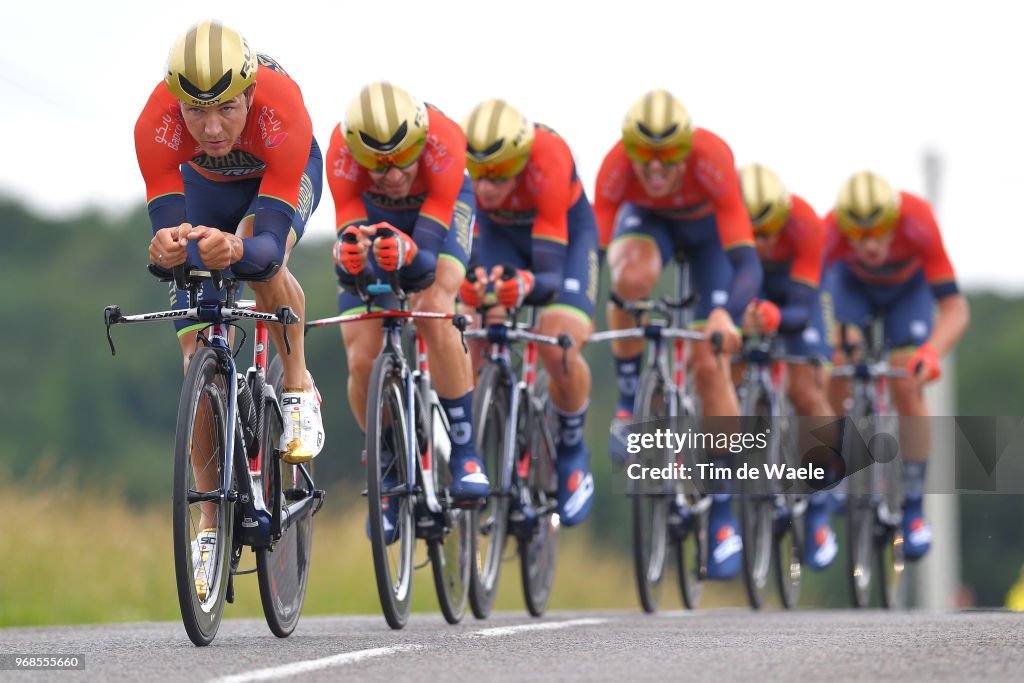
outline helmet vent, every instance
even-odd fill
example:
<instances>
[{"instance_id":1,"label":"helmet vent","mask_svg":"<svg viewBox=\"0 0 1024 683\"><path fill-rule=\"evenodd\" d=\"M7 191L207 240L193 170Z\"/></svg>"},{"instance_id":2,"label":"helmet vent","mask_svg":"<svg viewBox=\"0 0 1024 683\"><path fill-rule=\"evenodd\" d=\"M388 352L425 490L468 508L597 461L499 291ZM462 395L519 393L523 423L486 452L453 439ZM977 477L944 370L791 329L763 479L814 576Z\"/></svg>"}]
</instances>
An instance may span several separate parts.
<instances>
[{"instance_id":1,"label":"helmet vent","mask_svg":"<svg viewBox=\"0 0 1024 683\"><path fill-rule=\"evenodd\" d=\"M659 134L653 132L641 122L637 122L637 126L641 133L654 141L658 141L666 139L672 136L678 129L678 124L673 124L665 131Z\"/></svg>"},{"instance_id":2,"label":"helmet vent","mask_svg":"<svg viewBox=\"0 0 1024 683\"><path fill-rule=\"evenodd\" d=\"M359 132L360 139L366 146L379 152L387 153L395 149L406 136L408 131L408 123L403 121L393 136L388 141L384 142L379 141L362 131Z\"/></svg>"},{"instance_id":3,"label":"helmet vent","mask_svg":"<svg viewBox=\"0 0 1024 683\"><path fill-rule=\"evenodd\" d=\"M482 159L492 155L498 152L504 144L504 138L501 138L494 143L483 150L478 150L472 147L472 145L467 145L467 148L470 154L477 158Z\"/></svg>"},{"instance_id":4,"label":"helmet vent","mask_svg":"<svg viewBox=\"0 0 1024 683\"><path fill-rule=\"evenodd\" d=\"M204 91L190 82L182 75L178 73L179 84L181 88L186 94L195 99L200 101L207 102L214 100L221 96L228 88L232 81L232 70L229 69L208 91Z\"/></svg>"}]
</instances>

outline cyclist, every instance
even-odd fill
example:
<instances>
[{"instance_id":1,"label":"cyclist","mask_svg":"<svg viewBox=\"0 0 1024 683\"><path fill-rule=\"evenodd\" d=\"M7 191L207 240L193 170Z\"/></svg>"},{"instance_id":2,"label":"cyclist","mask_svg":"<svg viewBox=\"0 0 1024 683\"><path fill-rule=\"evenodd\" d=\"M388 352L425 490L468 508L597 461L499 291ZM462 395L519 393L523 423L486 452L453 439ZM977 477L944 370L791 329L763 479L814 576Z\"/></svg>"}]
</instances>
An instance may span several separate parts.
<instances>
[{"instance_id":1,"label":"cyclist","mask_svg":"<svg viewBox=\"0 0 1024 683\"><path fill-rule=\"evenodd\" d=\"M741 196L732 153L724 141L708 130L693 127L689 113L678 99L663 89L644 94L629 110L623 122L621 138L605 157L597 178L594 206L602 249L607 245L613 292L627 301L649 296L665 264L678 252L685 254L698 301L696 308L696 326L722 336L726 353L738 351L741 342L735 325L760 286L762 273L755 251L751 226ZM738 403L728 364L717 358L707 341L693 344L690 361L705 416L738 416ZM712 535L708 571L710 578L727 578L739 571L742 546L725 486L718 487L710 517ZM621 426L630 422L644 342L619 340L612 345L620 393L609 449L615 459L624 459ZM609 303L608 318L612 330L633 326L631 315ZM710 454L725 464L727 453Z\"/></svg>"},{"instance_id":2,"label":"cyclist","mask_svg":"<svg viewBox=\"0 0 1024 683\"><path fill-rule=\"evenodd\" d=\"M547 335L570 334L574 340L563 369L561 348L542 345L538 351L549 376L548 389L558 418L557 461L559 480L559 518L565 527L580 523L590 511L594 488L583 431L591 384L590 368L579 351L591 332L598 282L597 228L594 215L577 174L571 151L563 139L546 126L530 122L521 112L501 99L490 99L475 107L462 124L467 138L467 167L474 189L479 213L472 262L476 281L465 280L460 291L463 303L474 308L481 304L489 282L503 308L516 308L524 303L543 305L537 331ZM503 265L515 266L515 276L508 280L501 277Z\"/></svg>"},{"instance_id":3,"label":"cyclist","mask_svg":"<svg viewBox=\"0 0 1024 683\"><path fill-rule=\"evenodd\" d=\"M382 278L384 271L397 271L411 296L413 310L454 313L456 296L466 271L471 244L475 205L471 184L465 172L465 138L459 126L437 109L419 101L403 89L384 81L367 84L351 102L344 119L333 131L327 156L328 182L334 199L338 237L334 254L340 284L338 307L342 314L359 311L363 303L349 290L357 274L369 266ZM451 425L453 496L460 499L486 499L490 486L472 438L472 369L458 332L448 320L418 320L417 329L427 345L433 383ZM362 321L341 326L349 372L348 393L354 415L364 430L369 375L383 340L380 321ZM370 240L379 225L391 227L393 236ZM357 245L340 241L345 233L357 236Z\"/></svg>"},{"instance_id":4,"label":"cyclist","mask_svg":"<svg viewBox=\"0 0 1024 683\"><path fill-rule=\"evenodd\" d=\"M787 359L787 395L797 416L835 417L826 395L826 370L824 366L831 358L819 289L824 259L825 235L821 220L813 208L799 196L789 193L775 172L760 164L748 164L738 170L744 204L752 223L756 249L765 275L759 297L749 304L743 314L743 331L748 334L780 333ZM838 553L836 538L829 522L826 492L819 491L811 494L805 517L805 535L804 562L815 569L822 569L830 564Z\"/></svg>"},{"instance_id":5,"label":"cyclist","mask_svg":"<svg viewBox=\"0 0 1024 683\"><path fill-rule=\"evenodd\" d=\"M922 198L906 192L897 192L881 176L868 171L859 171L842 184L836 205L825 218L829 270L826 282L834 302L837 321L863 326L877 313L884 311L885 343L893 350L890 360L894 367L906 367L912 375L892 380L893 401L900 417L921 417L929 415L922 387L940 376L940 358L952 350L968 325L969 313L966 300L958 289L953 268L942 243L940 231L930 205ZM904 508L904 554L909 560L919 559L929 550L932 530L923 517L923 492L929 445L929 430L924 420L901 420L900 441L906 489ZM829 395L838 414L849 389L849 381L832 380ZM847 362L839 348L834 357L837 364ZM938 309L933 321L933 306Z\"/></svg>"},{"instance_id":6,"label":"cyclist","mask_svg":"<svg viewBox=\"0 0 1024 683\"><path fill-rule=\"evenodd\" d=\"M322 159L299 88L275 60L253 51L240 33L215 21L202 21L178 37L169 54L164 81L155 87L135 126L137 159L146 185L148 210L154 234L148 250L152 263L167 269L186 262L215 269L230 269L239 276L268 278L251 282L259 311L274 311L287 304L299 317L304 316L304 293L287 266L289 254L303 234L307 220L319 201L322 187ZM318 455L324 444L319 395L306 368L302 335L290 336L291 354L285 352L281 329L270 326L284 369L281 405L287 416L280 446L283 459L296 464ZM186 368L201 325L184 323L176 326ZM197 543L200 552L212 551L213 508L204 506ZM198 485L204 490L217 489L213 469L194 462ZM187 308L187 294L174 289L174 309ZM195 562L198 577L202 562Z\"/></svg>"}]
</instances>

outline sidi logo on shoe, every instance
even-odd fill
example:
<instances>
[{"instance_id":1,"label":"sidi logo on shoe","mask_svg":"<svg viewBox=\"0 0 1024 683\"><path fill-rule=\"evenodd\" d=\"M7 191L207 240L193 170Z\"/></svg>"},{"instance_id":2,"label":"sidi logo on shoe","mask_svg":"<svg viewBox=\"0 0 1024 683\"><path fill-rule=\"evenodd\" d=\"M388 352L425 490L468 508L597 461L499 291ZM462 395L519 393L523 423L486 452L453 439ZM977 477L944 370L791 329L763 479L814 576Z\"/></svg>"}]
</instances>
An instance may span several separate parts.
<instances>
[{"instance_id":1,"label":"sidi logo on shoe","mask_svg":"<svg viewBox=\"0 0 1024 683\"><path fill-rule=\"evenodd\" d=\"M471 438L471 423L467 422L457 422L452 424L450 429L452 442L457 445L462 446L468 444Z\"/></svg>"}]
</instances>

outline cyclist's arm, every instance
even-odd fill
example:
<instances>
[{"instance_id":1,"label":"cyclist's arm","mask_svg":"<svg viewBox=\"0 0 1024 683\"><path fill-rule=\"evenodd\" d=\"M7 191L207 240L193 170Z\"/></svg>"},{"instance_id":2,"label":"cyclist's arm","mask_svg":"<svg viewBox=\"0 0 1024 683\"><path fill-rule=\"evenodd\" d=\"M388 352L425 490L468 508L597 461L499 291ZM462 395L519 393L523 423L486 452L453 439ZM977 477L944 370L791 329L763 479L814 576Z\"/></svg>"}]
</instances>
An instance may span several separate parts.
<instances>
[{"instance_id":1,"label":"cyclist's arm","mask_svg":"<svg viewBox=\"0 0 1024 683\"><path fill-rule=\"evenodd\" d=\"M927 342L941 357L953 349L966 329L969 319L969 311L966 299L959 291L953 267L944 246L936 219L928 203L919 197L903 193L901 197L902 212L919 226L912 236L921 256L924 272L937 304L937 313L932 332Z\"/></svg>"},{"instance_id":2,"label":"cyclist's arm","mask_svg":"<svg viewBox=\"0 0 1024 683\"><path fill-rule=\"evenodd\" d=\"M937 300L937 313L932 332L927 342L937 353L941 357L953 349L963 334L969 322L969 308L965 297L961 293L957 293Z\"/></svg>"},{"instance_id":3,"label":"cyclist's arm","mask_svg":"<svg viewBox=\"0 0 1024 683\"><path fill-rule=\"evenodd\" d=\"M535 193L537 212L531 232L531 263L535 280L533 289L525 299L526 303L537 305L547 303L556 298L562 287L569 235L568 213L575 194L577 200L582 190L576 178L571 152L560 138L539 133L531 157L534 173L541 177L536 184L544 189Z\"/></svg>"},{"instance_id":4,"label":"cyclist's arm","mask_svg":"<svg viewBox=\"0 0 1024 683\"><path fill-rule=\"evenodd\" d=\"M810 323L810 312L815 299L818 295L818 291L802 282L790 281L787 294L786 304L779 309L781 316L779 327L780 332L788 334L799 333Z\"/></svg>"},{"instance_id":5,"label":"cyclist's arm","mask_svg":"<svg viewBox=\"0 0 1024 683\"><path fill-rule=\"evenodd\" d=\"M811 206L799 196L792 195L791 200L792 204L789 218L784 228L786 239L792 239L795 246L795 253L790 270L790 280L788 288L786 304L780 310L781 315L780 330L785 333L795 333L800 331L810 323L810 312L818 296L825 253L825 233L821 220Z\"/></svg>"},{"instance_id":6,"label":"cyclist's arm","mask_svg":"<svg viewBox=\"0 0 1024 683\"><path fill-rule=\"evenodd\" d=\"M154 236L161 229L180 225L186 221L184 187L180 171L180 164L186 161L195 144L180 118L171 114L170 109L176 101L161 82L154 90L137 120L134 133L138 164L146 186L147 208Z\"/></svg>"},{"instance_id":7,"label":"cyclist's arm","mask_svg":"<svg viewBox=\"0 0 1024 683\"><path fill-rule=\"evenodd\" d=\"M605 157L597 175L593 208L598 227L599 249L602 258L613 237L616 214L625 194L627 179L632 176L632 169L619 142Z\"/></svg>"},{"instance_id":8,"label":"cyclist's arm","mask_svg":"<svg viewBox=\"0 0 1024 683\"><path fill-rule=\"evenodd\" d=\"M525 302L532 305L541 305L549 302L555 298L561 289L563 278L565 260L567 252L567 245L553 240L533 237L531 249L532 269L535 280L533 288L529 295L525 298Z\"/></svg>"}]
</instances>

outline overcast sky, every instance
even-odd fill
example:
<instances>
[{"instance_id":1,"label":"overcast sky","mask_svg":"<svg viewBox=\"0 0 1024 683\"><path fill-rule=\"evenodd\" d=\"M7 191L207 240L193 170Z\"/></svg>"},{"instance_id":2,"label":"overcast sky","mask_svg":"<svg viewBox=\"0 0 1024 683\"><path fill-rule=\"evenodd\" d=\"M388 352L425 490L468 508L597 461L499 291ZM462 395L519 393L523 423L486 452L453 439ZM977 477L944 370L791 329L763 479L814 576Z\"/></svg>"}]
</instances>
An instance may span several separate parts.
<instances>
[{"instance_id":1,"label":"overcast sky","mask_svg":"<svg viewBox=\"0 0 1024 683\"><path fill-rule=\"evenodd\" d=\"M134 151L133 125L151 89L161 78L167 51L176 36L197 20L215 17L243 32L253 47L276 58L301 86L321 147L363 83L386 77L459 120L478 102L493 96L505 98L534 119L554 127L572 146L587 192L630 104L650 88L667 87L689 108L696 124L718 134L731 146L738 164L757 161L773 167L791 190L825 213L847 175L870 167L904 190L925 194L924 153L934 150L943 161L938 212L948 250L964 286L1024 292L1024 226L1023 43L1018 13L1006 2L832 1L656 2L645 0L610 3L521 0L515 4L457 0L332 2L123 2L100 0L80 3L21 2L7 6L0 29L0 93L4 138L0 176L0 190L50 214L63 215L89 205L121 211L145 199ZM333 204L326 186L308 235L333 236ZM139 226L140 253L144 255L149 226Z\"/></svg>"}]
</instances>

